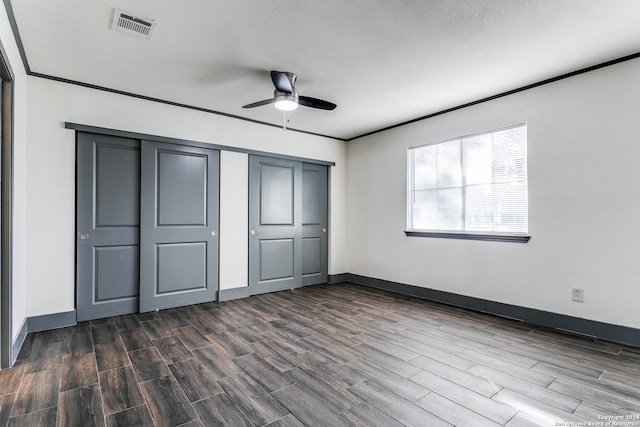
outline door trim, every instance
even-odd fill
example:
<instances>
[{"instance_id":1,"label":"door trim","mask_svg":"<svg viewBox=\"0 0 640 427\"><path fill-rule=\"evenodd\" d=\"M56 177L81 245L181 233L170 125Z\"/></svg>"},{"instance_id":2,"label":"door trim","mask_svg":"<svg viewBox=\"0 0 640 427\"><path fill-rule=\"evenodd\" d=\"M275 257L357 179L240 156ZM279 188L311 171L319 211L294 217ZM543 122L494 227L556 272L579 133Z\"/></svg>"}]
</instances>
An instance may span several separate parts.
<instances>
[{"instance_id":1,"label":"door trim","mask_svg":"<svg viewBox=\"0 0 640 427\"><path fill-rule=\"evenodd\" d=\"M14 133L13 118L14 94L13 87L14 75L9 63L3 46L0 41L0 76L2 80L1 112L2 130L0 137L0 146L1 156L0 165L1 183L0 190L1 194L0 207L0 338L0 369L12 366L17 357L17 352L13 348L12 294L13 288L12 272L13 224L13 148Z\"/></svg>"}]
</instances>

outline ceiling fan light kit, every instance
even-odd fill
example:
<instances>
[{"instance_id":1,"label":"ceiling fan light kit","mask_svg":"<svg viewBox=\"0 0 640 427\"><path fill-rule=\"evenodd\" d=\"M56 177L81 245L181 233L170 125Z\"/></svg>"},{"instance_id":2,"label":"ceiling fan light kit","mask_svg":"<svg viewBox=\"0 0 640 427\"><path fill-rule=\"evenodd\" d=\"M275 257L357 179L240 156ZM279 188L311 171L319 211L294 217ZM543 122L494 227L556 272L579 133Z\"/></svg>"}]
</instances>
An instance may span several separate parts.
<instances>
[{"instance_id":1,"label":"ceiling fan light kit","mask_svg":"<svg viewBox=\"0 0 640 427\"><path fill-rule=\"evenodd\" d=\"M279 90L274 91L274 105L278 110L285 111L292 111L298 108L299 103L298 102L299 99L298 95L297 90L294 89L293 93L286 93L278 91Z\"/></svg>"}]
</instances>

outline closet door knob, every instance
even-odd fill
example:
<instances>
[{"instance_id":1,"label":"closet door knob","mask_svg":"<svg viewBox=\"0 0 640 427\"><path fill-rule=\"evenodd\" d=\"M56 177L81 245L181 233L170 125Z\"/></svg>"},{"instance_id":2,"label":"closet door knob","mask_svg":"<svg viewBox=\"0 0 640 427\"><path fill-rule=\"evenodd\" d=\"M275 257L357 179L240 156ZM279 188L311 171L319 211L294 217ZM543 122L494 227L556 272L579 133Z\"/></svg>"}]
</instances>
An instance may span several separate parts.
<instances>
[{"instance_id":1,"label":"closet door knob","mask_svg":"<svg viewBox=\"0 0 640 427\"><path fill-rule=\"evenodd\" d=\"M80 236L80 239L83 240L88 240L90 236L86 233L82 233Z\"/></svg>"}]
</instances>

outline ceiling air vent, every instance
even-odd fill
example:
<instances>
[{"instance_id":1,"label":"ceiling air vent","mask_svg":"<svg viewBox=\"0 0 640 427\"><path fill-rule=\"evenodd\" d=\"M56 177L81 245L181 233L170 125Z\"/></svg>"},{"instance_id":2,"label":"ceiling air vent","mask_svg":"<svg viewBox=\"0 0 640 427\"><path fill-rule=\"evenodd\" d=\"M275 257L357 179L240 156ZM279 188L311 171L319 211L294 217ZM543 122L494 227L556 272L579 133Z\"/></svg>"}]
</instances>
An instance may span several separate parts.
<instances>
[{"instance_id":1,"label":"ceiling air vent","mask_svg":"<svg viewBox=\"0 0 640 427\"><path fill-rule=\"evenodd\" d=\"M120 9L115 9L112 25L112 30L126 33L138 37L150 40L156 25L156 21L149 19L140 17L124 11Z\"/></svg>"}]
</instances>

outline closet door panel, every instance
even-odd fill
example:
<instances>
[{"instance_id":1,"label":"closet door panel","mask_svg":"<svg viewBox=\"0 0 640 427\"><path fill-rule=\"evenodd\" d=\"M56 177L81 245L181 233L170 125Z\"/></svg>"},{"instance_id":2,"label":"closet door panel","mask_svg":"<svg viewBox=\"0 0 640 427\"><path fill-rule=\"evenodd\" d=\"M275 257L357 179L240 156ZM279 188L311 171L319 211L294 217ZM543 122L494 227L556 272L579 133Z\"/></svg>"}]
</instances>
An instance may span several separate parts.
<instances>
[{"instance_id":1,"label":"closet door panel","mask_svg":"<svg viewBox=\"0 0 640 427\"><path fill-rule=\"evenodd\" d=\"M302 263L302 285L308 285L326 283L328 278L328 166L304 163L302 167L302 253L301 257Z\"/></svg>"},{"instance_id":2,"label":"closet door panel","mask_svg":"<svg viewBox=\"0 0 640 427\"><path fill-rule=\"evenodd\" d=\"M141 206L141 251L140 312L217 300L218 290L218 237L219 151L210 149L147 141L142 141Z\"/></svg>"},{"instance_id":3,"label":"closet door panel","mask_svg":"<svg viewBox=\"0 0 640 427\"><path fill-rule=\"evenodd\" d=\"M77 144L77 203L76 222L77 259L76 268L77 320L82 321L136 312L138 308L139 270L140 155L140 144L139 140L79 132Z\"/></svg>"},{"instance_id":4,"label":"closet door panel","mask_svg":"<svg viewBox=\"0 0 640 427\"><path fill-rule=\"evenodd\" d=\"M249 219L250 223L249 250L249 282L252 294L301 287L301 229L302 225L301 196L301 162L255 156L251 156L249 171Z\"/></svg>"}]
</instances>

